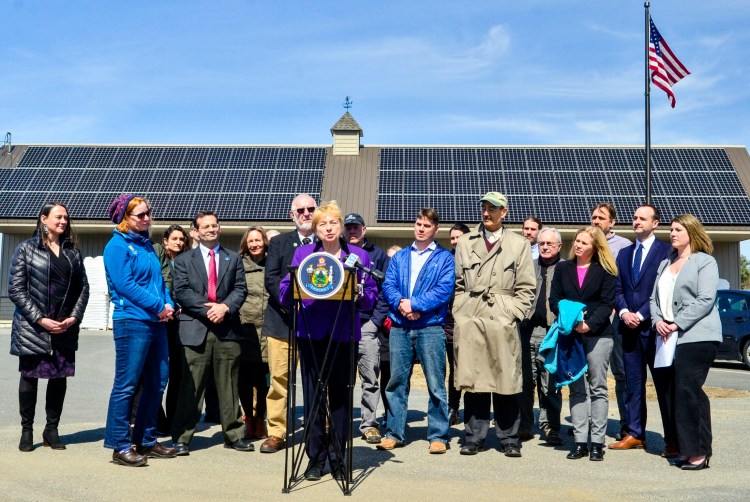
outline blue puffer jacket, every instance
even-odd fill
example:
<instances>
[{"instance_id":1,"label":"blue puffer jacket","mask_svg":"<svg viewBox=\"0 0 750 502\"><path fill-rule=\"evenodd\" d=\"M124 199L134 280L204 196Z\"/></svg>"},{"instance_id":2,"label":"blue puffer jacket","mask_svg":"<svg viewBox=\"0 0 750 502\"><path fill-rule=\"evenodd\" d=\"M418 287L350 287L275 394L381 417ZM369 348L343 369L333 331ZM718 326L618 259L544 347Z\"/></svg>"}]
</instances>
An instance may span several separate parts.
<instances>
[{"instance_id":1,"label":"blue puffer jacket","mask_svg":"<svg viewBox=\"0 0 750 502\"><path fill-rule=\"evenodd\" d=\"M112 238L104 249L104 262L108 287L114 307L113 320L127 319L159 322L158 314L163 310L165 304L174 305L162 276L161 264L148 237L134 232L122 233L114 229Z\"/></svg>"},{"instance_id":2,"label":"blue puffer jacket","mask_svg":"<svg viewBox=\"0 0 750 502\"><path fill-rule=\"evenodd\" d=\"M424 265L420 272L414 287L414 293L410 299L413 310L421 314L419 319L415 321L408 321L398 310L399 303L402 298L408 298L411 266L411 246L406 247L395 254L390 260L383 285L383 294L390 307L389 316L395 324L405 329L419 329L430 326L438 326L442 327L446 320L447 308L455 286L455 268L453 255L447 250L438 244Z\"/></svg>"}]
</instances>

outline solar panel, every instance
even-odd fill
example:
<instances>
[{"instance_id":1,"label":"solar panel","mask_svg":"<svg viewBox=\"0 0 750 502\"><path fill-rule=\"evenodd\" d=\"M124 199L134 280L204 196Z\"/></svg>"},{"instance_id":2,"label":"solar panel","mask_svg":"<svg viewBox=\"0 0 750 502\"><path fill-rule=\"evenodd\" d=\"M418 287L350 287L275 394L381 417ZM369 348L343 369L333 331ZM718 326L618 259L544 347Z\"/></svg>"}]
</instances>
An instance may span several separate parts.
<instances>
[{"instance_id":1,"label":"solar panel","mask_svg":"<svg viewBox=\"0 0 750 502\"><path fill-rule=\"evenodd\" d=\"M27 147L16 168L1 170L0 186L5 193L0 208L0 218L35 218L43 198L58 194L76 206L77 218L107 219L107 207L117 193L131 192L148 196L154 207L154 216L161 219L190 219L198 208L220 208L227 214L255 220L288 220L288 206L297 193L306 192L319 199L326 154L326 148L278 147L171 147L146 146L121 147Z\"/></svg>"},{"instance_id":2,"label":"solar panel","mask_svg":"<svg viewBox=\"0 0 750 502\"><path fill-rule=\"evenodd\" d=\"M416 147L411 148L383 148L380 154L378 221L404 222L413 220L414 209L427 204L440 204L457 219L478 219L477 208L478 195L490 191L501 191L509 197L510 205L507 222L520 224L528 215L536 215L546 222L561 224L581 224L589 221L591 207L600 202L611 202L626 221L642 201L645 185L644 148L562 148ZM715 225L746 224L737 213L729 215L730 204L738 203L742 208L750 206L750 202L724 148L654 148L652 152L652 192L669 214L694 213L707 223ZM452 208L442 197L452 192L454 203ZM711 202L704 202L704 197L712 198Z\"/></svg>"}]
</instances>

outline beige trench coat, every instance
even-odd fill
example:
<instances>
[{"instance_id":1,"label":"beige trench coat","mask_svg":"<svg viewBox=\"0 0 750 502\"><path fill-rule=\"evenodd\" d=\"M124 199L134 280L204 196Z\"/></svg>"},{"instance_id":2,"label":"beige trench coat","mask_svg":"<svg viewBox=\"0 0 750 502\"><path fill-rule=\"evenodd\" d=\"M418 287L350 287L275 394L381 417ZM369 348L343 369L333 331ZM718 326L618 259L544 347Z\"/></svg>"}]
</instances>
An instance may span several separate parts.
<instances>
[{"instance_id":1,"label":"beige trench coat","mask_svg":"<svg viewBox=\"0 0 750 502\"><path fill-rule=\"evenodd\" d=\"M455 299L452 312L455 319L454 344L455 366L455 387L470 392L489 392L507 395L520 393L522 389L521 343L516 323L525 318L533 302L536 289L536 279L529 241L523 237L505 229L501 240L488 253L481 225L460 238L455 253L456 277Z\"/></svg>"}]
</instances>

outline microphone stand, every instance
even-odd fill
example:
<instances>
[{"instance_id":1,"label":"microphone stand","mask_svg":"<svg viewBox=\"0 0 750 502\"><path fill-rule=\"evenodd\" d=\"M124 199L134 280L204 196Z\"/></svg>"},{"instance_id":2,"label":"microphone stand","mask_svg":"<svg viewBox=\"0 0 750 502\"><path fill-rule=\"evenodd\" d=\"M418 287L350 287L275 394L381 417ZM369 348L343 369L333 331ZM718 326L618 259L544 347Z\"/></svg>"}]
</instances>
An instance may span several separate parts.
<instances>
[{"instance_id":1,"label":"microphone stand","mask_svg":"<svg viewBox=\"0 0 750 502\"><path fill-rule=\"evenodd\" d=\"M302 480L299 476L309 432L307 425L313 421L321 406L324 406L326 419L329 425L330 440L344 471L344 479L337 482L345 495L350 495L353 479L353 411L356 361L356 349L355 331L358 320L356 309L357 274L354 268L346 267L345 281L342 287L344 293L339 303L322 363L320 365L315 354L311 349L314 373L318 375L313 400L313 405L305 417L305 427L302 434L301 446L297 447L297 435L294 425L296 418L296 389L297 385L296 364L300 342L297 338L298 314L301 310L305 336L300 338L311 343L309 325L302 302L304 297L296 276L297 267L289 267L289 271L294 299L292 307L292 320L290 328L289 374L287 390L287 419L284 479L282 493L288 494ZM351 320L349 344L349 366L347 419L346 456L343 447L338 440L327 396L327 388L340 342L335 342L333 338L345 300L349 301ZM315 301L332 301L328 299Z\"/></svg>"}]
</instances>

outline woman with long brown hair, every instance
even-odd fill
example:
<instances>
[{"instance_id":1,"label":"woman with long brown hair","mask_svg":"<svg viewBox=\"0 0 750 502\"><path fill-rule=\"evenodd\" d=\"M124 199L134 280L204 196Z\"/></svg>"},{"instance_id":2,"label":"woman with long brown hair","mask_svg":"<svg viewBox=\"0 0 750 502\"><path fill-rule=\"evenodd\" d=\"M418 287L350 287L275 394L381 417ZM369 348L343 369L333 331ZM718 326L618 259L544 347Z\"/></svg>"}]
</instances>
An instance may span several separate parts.
<instances>
[{"instance_id":1,"label":"woman with long brown hair","mask_svg":"<svg viewBox=\"0 0 750 502\"><path fill-rule=\"evenodd\" d=\"M68 211L63 204L52 202L44 205L40 211L33 237L22 242L15 250L10 267L8 294L15 306L11 334L11 354L19 356L19 404L22 426L19 450L25 452L33 451L33 429L39 377L48 380L45 406L47 423L42 436L44 445L56 450L66 449L59 437L58 427L67 387L67 378L75 375L75 353L78 347L79 327L89 298L89 287L81 253L74 243Z\"/></svg>"},{"instance_id":2,"label":"woman with long brown hair","mask_svg":"<svg viewBox=\"0 0 750 502\"><path fill-rule=\"evenodd\" d=\"M717 261L711 256L713 249L712 242L699 220L694 215L682 214L671 221L670 238L674 249L670 256L660 264L651 300L651 312L652 324L664 344L675 343L673 367L673 387L667 390L667 399L675 427L680 458L675 464L685 470L700 470L708 467L712 452L712 437L709 399L702 388L722 340L722 327L719 314L715 305L719 278Z\"/></svg>"}]
</instances>

